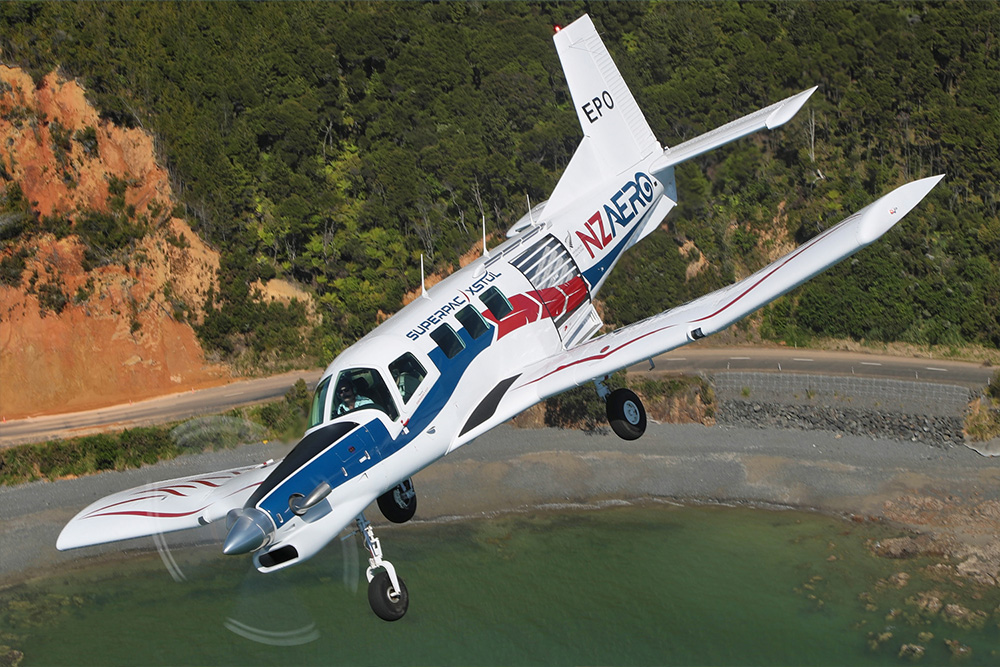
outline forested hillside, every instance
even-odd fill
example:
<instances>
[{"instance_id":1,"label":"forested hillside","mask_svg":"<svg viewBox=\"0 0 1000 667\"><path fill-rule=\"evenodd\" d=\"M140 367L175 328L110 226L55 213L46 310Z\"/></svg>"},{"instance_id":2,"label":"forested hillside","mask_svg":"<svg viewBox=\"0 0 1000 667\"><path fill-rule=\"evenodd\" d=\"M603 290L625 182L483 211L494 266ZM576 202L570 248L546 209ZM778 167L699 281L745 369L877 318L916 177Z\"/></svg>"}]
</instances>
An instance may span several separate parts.
<instances>
[{"instance_id":1,"label":"forested hillside","mask_svg":"<svg viewBox=\"0 0 1000 667\"><path fill-rule=\"evenodd\" d=\"M678 169L679 204L665 227L628 254L604 292L606 320L620 324L662 310L748 273L902 182L943 172L949 177L888 238L767 309L761 333L802 343L813 334L937 344L977 343L1000 347L1000 5L993 2L555 3L0 3L2 61L28 67L38 81L54 68L81 80L105 119L153 132L188 221L223 255L218 291L212 290L200 336L207 347L226 353L331 355L399 307L404 293L419 284L419 255L423 252L432 270L448 272L478 239L482 214L495 244L531 202L545 199L571 156L581 134L551 40L552 27L590 13L662 144L672 145L815 84L820 88L792 123L686 163ZM324 322L307 342L295 333L306 322L304 308L261 304L252 286L276 275L300 283L315 293ZM0 228L6 256L40 227Z\"/></svg>"}]
</instances>

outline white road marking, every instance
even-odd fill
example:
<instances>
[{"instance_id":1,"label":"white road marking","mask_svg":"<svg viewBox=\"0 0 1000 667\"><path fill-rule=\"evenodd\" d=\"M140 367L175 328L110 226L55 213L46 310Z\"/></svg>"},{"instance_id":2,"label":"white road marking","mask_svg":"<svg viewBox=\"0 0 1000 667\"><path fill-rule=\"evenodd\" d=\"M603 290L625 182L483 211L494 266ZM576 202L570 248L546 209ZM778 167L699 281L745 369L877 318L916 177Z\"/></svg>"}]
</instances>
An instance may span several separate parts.
<instances>
[{"instance_id":1,"label":"white road marking","mask_svg":"<svg viewBox=\"0 0 1000 667\"><path fill-rule=\"evenodd\" d=\"M942 368L930 367L926 367L926 370L941 372L947 372L947 369Z\"/></svg>"},{"instance_id":2,"label":"white road marking","mask_svg":"<svg viewBox=\"0 0 1000 667\"><path fill-rule=\"evenodd\" d=\"M813 362L814 360L810 358L793 358L793 361L808 362Z\"/></svg>"},{"instance_id":3,"label":"white road marking","mask_svg":"<svg viewBox=\"0 0 1000 667\"><path fill-rule=\"evenodd\" d=\"M235 392L224 394L224 397L230 397L244 394L246 392L242 391L237 391L239 392Z\"/></svg>"},{"instance_id":4,"label":"white road marking","mask_svg":"<svg viewBox=\"0 0 1000 667\"><path fill-rule=\"evenodd\" d=\"M738 357L731 357L728 359L733 360L750 360L750 357L744 356L740 356Z\"/></svg>"},{"instance_id":5,"label":"white road marking","mask_svg":"<svg viewBox=\"0 0 1000 667\"><path fill-rule=\"evenodd\" d=\"M881 363L871 362L861 362L860 361L861 365L874 366L882 366L882 364Z\"/></svg>"}]
</instances>

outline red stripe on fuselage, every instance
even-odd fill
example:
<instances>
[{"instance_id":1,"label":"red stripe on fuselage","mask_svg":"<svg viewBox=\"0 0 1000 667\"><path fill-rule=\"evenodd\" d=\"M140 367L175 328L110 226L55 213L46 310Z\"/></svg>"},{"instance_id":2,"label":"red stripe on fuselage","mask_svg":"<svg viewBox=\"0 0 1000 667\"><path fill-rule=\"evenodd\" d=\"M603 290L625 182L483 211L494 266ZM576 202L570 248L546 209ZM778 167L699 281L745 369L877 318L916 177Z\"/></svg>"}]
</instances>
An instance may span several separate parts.
<instances>
[{"instance_id":1,"label":"red stripe on fuselage","mask_svg":"<svg viewBox=\"0 0 1000 667\"><path fill-rule=\"evenodd\" d=\"M488 309L482 313L485 318L496 325L498 329L497 340L522 327L539 320L548 318L554 319L577 308L588 299L587 285L581 276L577 276L569 281L558 286L535 290L513 296L508 299L514 311L498 321Z\"/></svg>"}]
</instances>

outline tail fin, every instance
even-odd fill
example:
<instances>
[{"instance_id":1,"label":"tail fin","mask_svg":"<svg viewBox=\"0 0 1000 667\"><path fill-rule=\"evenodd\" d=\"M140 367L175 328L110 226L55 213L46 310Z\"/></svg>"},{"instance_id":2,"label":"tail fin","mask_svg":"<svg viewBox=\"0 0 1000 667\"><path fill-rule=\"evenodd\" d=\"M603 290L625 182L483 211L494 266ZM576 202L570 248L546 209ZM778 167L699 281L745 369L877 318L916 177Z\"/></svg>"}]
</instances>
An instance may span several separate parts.
<instances>
[{"instance_id":1,"label":"tail fin","mask_svg":"<svg viewBox=\"0 0 1000 667\"><path fill-rule=\"evenodd\" d=\"M574 202L580 194L593 189L644 160L663 152L589 16L585 15L555 34L554 41L584 136L574 155L548 200L546 213L553 213Z\"/></svg>"},{"instance_id":2,"label":"tail fin","mask_svg":"<svg viewBox=\"0 0 1000 667\"><path fill-rule=\"evenodd\" d=\"M661 151L660 146L589 17L585 15L555 34L554 41L584 135L591 143L594 154L604 162L609 175L617 175L642 160Z\"/></svg>"}]
</instances>

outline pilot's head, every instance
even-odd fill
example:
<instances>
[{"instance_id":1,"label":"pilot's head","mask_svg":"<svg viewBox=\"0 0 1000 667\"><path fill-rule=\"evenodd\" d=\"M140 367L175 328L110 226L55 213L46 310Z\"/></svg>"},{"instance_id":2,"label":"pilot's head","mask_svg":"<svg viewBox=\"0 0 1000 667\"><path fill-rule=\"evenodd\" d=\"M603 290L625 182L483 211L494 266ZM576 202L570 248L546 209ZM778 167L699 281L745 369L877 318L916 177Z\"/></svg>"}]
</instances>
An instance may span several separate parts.
<instances>
[{"instance_id":1,"label":"pilot's head","mask_svg":"<svg viewBox=\"0 0 1000 667\"><path fill-rule=\"evenodd\" d=\"M340 382L337 388L337 392L338 398L342 401L353 401L355 394L352 384L349 380L345 380Z\"/></svg>"}]
</instances>

